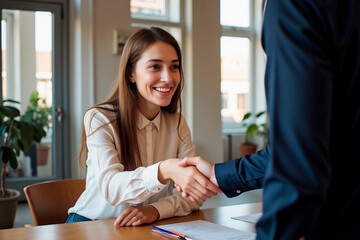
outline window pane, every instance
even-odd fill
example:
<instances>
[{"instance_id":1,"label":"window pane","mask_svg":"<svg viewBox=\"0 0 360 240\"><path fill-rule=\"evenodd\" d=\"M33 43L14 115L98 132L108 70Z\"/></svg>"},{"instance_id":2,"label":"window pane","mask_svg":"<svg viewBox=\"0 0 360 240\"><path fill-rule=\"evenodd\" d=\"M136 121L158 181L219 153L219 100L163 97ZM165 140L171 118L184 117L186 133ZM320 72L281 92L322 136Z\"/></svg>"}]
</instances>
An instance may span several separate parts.
<instances>
[{"instance_id":1,"label":"window pane","mask_svg":"<svg viewBox=\"0 0 360 240\"><path fill-rule=\"evenodd\" d=\"M174 22L180 22L180 0L130 0L130 7L131 17L133 18L151 20L165 21Z\"/></svg>"},{"instance_id":2,"label":"window pane","mask_svg":"<svg viewBox=\"0 0 360 240\"><path fill-rule=\"evenodd\" d=\"M165 0L131 0L130 5L131 3L131 13L143 14L147 15L151 15L164 16L166 11L165 10Z\"/></svg>"},{"instance_id":3,"label":"window pane","mask_svg":"<svg viewBox=\"0 0 360 240\"><path fill-rule=\"evenodd\" d=\"M7 86L7 81L6 74L7 76L6 65L7 60L6 56L7 46L6 40L7 34L6 35L7 29L6 31L7 25L5 20L1 20L2 28L2 37L1 41L2 51L2 92L3 99L6 99L7 97L7 90L6 92Z\"/></svg>"},{"instance_id":4,"label":"window pane","mask_svg":"<svg viewBox=\"0 0 360 240\"><path fill-rule=\"evenodd\" d=\"M248 27L250 23L250 15L249 0L221 0L220 3L220 23L221 25L225 25L239 27Z\"/></svg>"},{"instance_id":5,"label":"window pane","mask_svg":"<svg viewBox=\"0 0 360 240\"><path fill-rule=\"evenodd\" d=\"M46 133L46 136L42 138L40 143L32 144L28 152L18 157L19 167L15 170L9 168L7 175L11 178L28 177L49 177L54 176L54 161L52 151L52 130L51 113L47 110L52 106L53 62L53 13L40 11L14 10L6 10L2 11L2 37L3 83L3 99L12 99L21 102L21 113L25 119L38 123ZM31 104L30 98L33 91L38 91L40 100L34 100L35 104Z\"/></svg>"},{"instance_id":6,"label":"window pane","mask_svg":"<svg viewBox=\"0 0 360 240\"><path fill-rule=\"evenodd\" d=\"M51 12L43 12L37 11L35 14L35 39L36 61L36 70L37 90L39 93L39 97L45 99L48 106L52 106L52 16Z\"/></svg>"},{"instance_id":7,"label":"window pane","mask_svg":"<svg viewBox=\"0 0 360 240\"><path fill-rule=\"evenodd\" d=\"M228 124L240 122L247 111L249 87L249 64L250 42L248 38L232 37L221 37L221 90L223 98L223 106L221 112L223 123Z\"/></svg>"}]
</instances>

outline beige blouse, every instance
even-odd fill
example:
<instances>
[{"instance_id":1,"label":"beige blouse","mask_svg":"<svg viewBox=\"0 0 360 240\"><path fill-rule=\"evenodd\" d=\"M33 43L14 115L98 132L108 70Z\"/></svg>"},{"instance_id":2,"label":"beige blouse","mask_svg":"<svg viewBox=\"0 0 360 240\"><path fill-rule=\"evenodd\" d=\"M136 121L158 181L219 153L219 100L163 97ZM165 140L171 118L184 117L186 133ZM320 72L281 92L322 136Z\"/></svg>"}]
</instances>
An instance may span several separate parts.
<instances>
[{"instance_id":1,"label":"beige blouse","mask_svg":"<svg viewBox=\"0 0 360 240\"><path fill-rule=\"evenodd\" d=\"M180 139L177 130L179 112L173 115L161 110L152 122L139 113L137 121L137 134L141 158L144 166L131 171L125 171L118 150L120 146L120 140L115 133L114 127L110 124L97 129L115 118L114 113L111 117L96 109L91 109L85 114L84 123L87 139L87 145L88 151L87 162L86 188L74 206L67 213L76 213L93 220L100 219L117 218L123 210L132 205L143 206L151 204L160 212L160 219L176 216L184 216L197 209L202 205L202 201L193 202L184 198L175 190L174 195L172 184L161 184L158 180L158 170L159 162L171 158L183 158L187 156L195 156L195 149L192 143L190 131L183 115L179 127Z\"/></svg>"}]
</instances>

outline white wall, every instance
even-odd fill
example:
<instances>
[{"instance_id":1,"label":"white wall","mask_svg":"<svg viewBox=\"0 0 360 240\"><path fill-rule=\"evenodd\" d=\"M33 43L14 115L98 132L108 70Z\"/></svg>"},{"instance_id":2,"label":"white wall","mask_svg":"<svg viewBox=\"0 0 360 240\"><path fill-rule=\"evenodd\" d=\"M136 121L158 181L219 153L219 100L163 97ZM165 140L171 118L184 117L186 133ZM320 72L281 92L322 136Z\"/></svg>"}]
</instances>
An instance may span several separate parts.
<instances>
[{"instance_id":1,"label":"white wall","mask_svg":"<svg viewBox=\"0 0 360 240\"><path fill-rule=\"evenodd\" d=\"M95 63L94 67L95 73L95 101L99 102L103 101L110 91L118 72L120 57L112 54L113 38L112 39L113 29L117 29L130 30L130 1L122 0L94 0L94 45L95 53L94 57Z\"/></svg>"},{"instance_id":2,"label":"white wall","mask_svg":"<svg viewBox=\"0 0 360 240\"><path fill-rule=\"evenodd\" d=\"M77 156L80 146L80 134L82 114L89 107L95 103L104 100L111 88L117 73L120 57L112 54L112 29L119 29L131 31L131 20L129 10L129 0L71 0L70 9L71 18L70 23L70 43L71 103L72 108L71 129L71 135L72 177L78 177ZM187 120L191 130L197 154L213 162L222 162L224 157L221 124L220 59L220 39L221 31L219 23L219 0L185 0L185 36L184 59L185 87L183 112Z\"/></svg>"},{"instance_id":3,"label":"white wall","mask_svg":"<svg viewBox=\"0 0 360 240\"><path fill-rule=\"evenodd\" d=\"M193 100L187 102L185 112L190 125L197 154L213 162L222 162L223 158L222 153L223 149L221 127L221 117L220 113L221 109L220 72L220 38L221 32L219 20L219 0L197 0L193 1L189 0L186 3L185 17L186 21L186 42L185 65L186 77L191 87L187 88L187 92L186 96Z\"/></svg>"}]
</instances>

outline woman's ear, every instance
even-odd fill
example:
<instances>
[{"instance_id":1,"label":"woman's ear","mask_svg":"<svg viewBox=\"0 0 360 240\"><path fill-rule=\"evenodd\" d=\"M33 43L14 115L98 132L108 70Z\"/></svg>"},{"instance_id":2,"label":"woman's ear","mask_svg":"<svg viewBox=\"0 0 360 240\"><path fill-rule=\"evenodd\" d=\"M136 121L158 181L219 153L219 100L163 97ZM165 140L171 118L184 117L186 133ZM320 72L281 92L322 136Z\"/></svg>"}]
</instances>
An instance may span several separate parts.
<instances>
[{"instance_id":1,"label":"woman's ear","mask_svg":"<svg viewBox=\"0 0 360 240\"><path fill-rule=\"evenodd\" d=\"M133 83L137 82L135 80L135 78L133 74L132 73L130 77L130 82Z\"/></svg>"}]
</instances>

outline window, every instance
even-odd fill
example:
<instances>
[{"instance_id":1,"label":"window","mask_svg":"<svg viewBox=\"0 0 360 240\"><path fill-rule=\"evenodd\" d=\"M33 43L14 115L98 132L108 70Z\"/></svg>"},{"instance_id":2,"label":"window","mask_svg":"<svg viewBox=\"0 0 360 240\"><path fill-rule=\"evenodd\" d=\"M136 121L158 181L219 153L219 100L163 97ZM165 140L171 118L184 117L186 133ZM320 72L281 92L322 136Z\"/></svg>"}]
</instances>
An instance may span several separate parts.
<instances>
[{"instance_id":1,"label":"window","mask_svg":"<svg viewBox=\"0 0 360 240\"><path fill-rule=\"evenodd\" d=\"M131 12L133 16L139 15L160 16L165 16L166 12L166 8L165 1L163 0L132 0L131 3Z\"/></svg>"},{"instance_id":2,"label":"window","mask_svg":"<svg viewBox=\"0 0 360 240\"><path fill-rule=\"evenodd\" d=\"M222 94L226 94L228 97L228 102L227 107L222 109L222 116L223 122L228 123L236 122L237 123L241 121L245 113L247 104L246 101L246 97L249 92L249 48L250 44L248 38L234 37L227 37L223 36L221 39L221 87ZM239 95L243 96L243 100L242 104L238 104L239 102L238 97Z\"/></svg>"},{"instance_id":3,"label":"window","mask_svg":"<svg viewBox=\"0 0 360 240\"><path fill-rule=\"evenodd\" d=\"M47 107L51 107L53 100L52 92L53 72L53 51L52 47L53 39L53 13L49 11L36 11L5 9L3 10L2 29L2 40L1 44L2 50L2 95L3 99L13 99L22 103L21 113L24 113L27 105L29 104L30 92L35 90L39 92L39 97L45 100ZM19 159L19 167L15 170L9 169L8 175L11 177L28 177L32 176L45 177L53 176L53 170L49 162L46 167L33 164L32 157L30 151L24 155L31 157L29 158L21 156ZM46 138L43 138L41 144L49 149L51 148L51 139L52 127L47 130ZM20 63L15 65L14 63Z\"/></svg>"},{"instance_id":4,"label":"window","mask_svg":"<svg viewBox=\"0 0 360 240\"><path fill-rule=\"evenodd\" d=\"M39 93L39 97L45 99L48 105L52 107L52 15L50 12L46 12L36 11L35 14L35 40L36 62L36 80L37 90Z\"/></svg>"},{"instance_id":5,"label":"window","mask_svg":"<svg viewBox=\"0 0 360 240\"><path fill-rule=\"evenodd\" d=\"M2 27L1 28L2 30L1 37L2 35L1 44L3 46L2 53L2 60L3 58L2 65L2 85L3 83L2 90L2 96L3 96L5 100L7 96L6 94L7 84L7 71L6 67L7 63L7 42L6 40L7 24L6 20L2 20L1 23Z\"/></svg>"},{"instance_id":6,"label":"window","mask_svg":"<svg viewBox=\"0 0 360 240\"><path fill-rule=\"evenodd\" d=\"M251 111L251 103L253 89L252 88L253 66L252 61L254 58L253 48L255 39L255 33L252 18L253 1L247 0L220 0L220 21L222 29L222 35L220 40L221 74L221 88L222 96L227 96L227 105L223 105L221 111L223 127L225 131L230 130L239 129L241 120L246 112Z\"/></svg>"},{"instance_id":7,"label":"window","mask_svg":"<svg viewBox=\"0 0 360 240\"><path fill-rule=\"evenodd\" d=\"M180 13L179 8L180 10L179 4L180 4L179 0L131 0L130 5L131 17L135 19L143 19L163 21L174 22L180 22Z\"/></svg>"},{"instance_id":8,"label":"window","mask_svg":"<svg viewBox=\"0 0 360 240\"><path fill-rule=\"evenodd\" d=\"M183 31L181 23L180 14L182 7L179 0L130 0L130 9L132 20L131 26L137 28L149 27L154 26L158 26L172 34L181 46L182 40L182 33Z\"/></svg>"},{"instance_id":9,"label":"window","mask_svg":"<svg viewBox=\"0 0 360 240\"><path fill-rule=\"evenodd\" d=\"M22 93L18 93L19 86L22 81L15 78L15 70L13 66L14 59L18 56L16 51L13 47L15 44L19 50L20 41L16 41L16 37L26 33L21 32L21 25L24 25L25 20L23 18L27 17L31 20L31 23L27 22L29 28L36 30L30 36L28 33L27 37L34 40L34 48L26 48L29 52L34 51L34 56L28 54L27 59L35 58L34 76L30 76L35 78L36 89L39 93L39 97L44 98L50 107L52 104L52 12L35 11L4 10L2 22L1 20L2 28L2 66L2 95L4 99L10 98L13 99L18 99L18 96Z\"/></svg>"},{"instance_id":10,"label":"window","mask_svg":"<svg viewBox=\"0 0 360 240\"><path fill-rule=\"evenodd\" d=\"M14 73L12 56L14 55L13 40L14 16L13 12L5 9L2 13L1 28L1 34L2 40L1 38L2 54L2 98L5 99L9 98L13 98L14 94L14 87L15 83L14 78Z\"/></svg>"},{"instance_id":11,"label":"window","mask_svg":"<svg viewBox=\"0 0 360 240\"><path fill-rule=\"evenodd\" d=\"M224 26L246 27L250 27L250 13L249 0L221 0L220 11L220 24Z\"/></svg>"}]
</instances>

